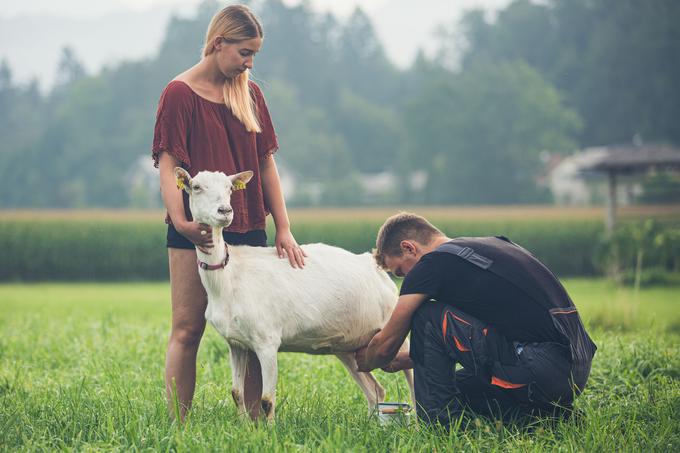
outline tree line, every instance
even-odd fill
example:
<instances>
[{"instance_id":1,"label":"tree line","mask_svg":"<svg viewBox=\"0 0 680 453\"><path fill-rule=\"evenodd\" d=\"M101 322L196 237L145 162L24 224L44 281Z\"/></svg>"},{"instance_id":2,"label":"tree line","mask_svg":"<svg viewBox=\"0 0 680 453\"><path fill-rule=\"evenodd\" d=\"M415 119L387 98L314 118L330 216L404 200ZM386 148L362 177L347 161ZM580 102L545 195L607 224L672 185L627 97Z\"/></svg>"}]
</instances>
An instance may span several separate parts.
<instances>
[{"instance_id":1,"label":"tree line","mask_svg":"<svg viewBox=\"0 0 680 453\"><path fill-rule=\"evenodd\" d=\"M587 146L629 142L636 136L649 140L680 144L680 44L680 4L674 0L549 0L538 3L514 0L491 21L479 10L468 11L458 23L449 24L439 39L439 52L432 58L420 53L410 68L401 71L390 62L368 16L359 8L343 23L330 14L315 13L307 3L289 7L280 0L263 0L253 5L264 24L265 43L255 62L254 79L263 87L280 141L279 163L295 178L296 191L291 203L336 205L408 203L440 204L519 203L550 201L550 194L536 182L543 169L542 152L569 154ZM205 1L192 17L172 17L157 55L104 68L98 74L86 74L73 51L64 48L55 87L43 95L35 83L14 83L8 63L0 63L0 177L4 183L0 207L48 207L52 208L149 206L159 202L158 194L134 183L133 176L140 156L149 157L158 96L170 79L198 61L207 23L223 3ZM392 190L370 195L364 187L378 173L392 174Z\"/></svg>"}]
</instances>

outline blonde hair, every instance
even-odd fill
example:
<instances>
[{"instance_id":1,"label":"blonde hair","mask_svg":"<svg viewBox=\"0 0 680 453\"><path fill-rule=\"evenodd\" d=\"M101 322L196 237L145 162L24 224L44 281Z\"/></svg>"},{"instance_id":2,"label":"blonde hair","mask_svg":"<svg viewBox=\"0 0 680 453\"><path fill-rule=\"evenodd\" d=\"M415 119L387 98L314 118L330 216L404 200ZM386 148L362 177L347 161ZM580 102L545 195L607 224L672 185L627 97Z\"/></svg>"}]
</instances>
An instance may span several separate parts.
<instances>
[{"instance_id":1,"label":"blonde hair","mask_svg":"<svg viewBox=\"0 0 680 453\"><path fill-rule=\"evenodd\" d=\"M207 30L204 48L202 53L203 57L213 54L215 37L223 37L227 43L234 43L250 39L264 37L262 26L250 9L243 5L229 5L214 15ZM226 78L223 89L225 104L230 108L235 117L243 123L248 131L260 133L261 129L257 115L253 96L251 94L249 84L249 69L233 78Z\"/></svg>"},{"instance_id":2,"label":"blonde hair","mask_svg":"<svg viewBox=\"0 0 680 453\"><path fill-rule=\"evenodd\" d=\"M385 261L386 256L398 257L402 256L401 243L404 240L413 240L423 245L430 244L432 240L436 237L445 235L423 217L412 213L405 212L401 212L388 218L380 228L376 241L376 247L372 252L378 266L386 270Z\"/></svg>"}]
</instances>

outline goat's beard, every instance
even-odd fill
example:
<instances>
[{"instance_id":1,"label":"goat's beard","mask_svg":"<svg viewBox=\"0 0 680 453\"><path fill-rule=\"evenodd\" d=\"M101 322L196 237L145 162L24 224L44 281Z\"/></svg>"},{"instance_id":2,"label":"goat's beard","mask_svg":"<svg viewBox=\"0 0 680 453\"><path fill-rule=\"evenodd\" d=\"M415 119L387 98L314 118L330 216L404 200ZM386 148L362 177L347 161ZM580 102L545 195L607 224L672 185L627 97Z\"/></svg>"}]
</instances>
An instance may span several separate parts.
<instances>
[{"instance_id":1,"label":"goat's beard","mask_svg":"<svg viewBox=\"0 0 680 453\"><path fill-rule=\"evenodd\" d=\"M228 227L232 224L233 220L233 216L227 216L224 218L215 218L213 222L213 225L217 227L223 228L227 228Z\"/></svg>"},{"instance_id":2,"label":"goat's beard","mask_svg":"<svg viewBox=\"0 0 680 453\"><path fill-rule=\"evenodd\" d=\"M222 217L216 216L212 216L209 218L198 218L194 217L194 221L198 223L209 225L214 228L227 228L232 224L233 220L233 215L229 216Z\"/></svg>"}]
</instances>

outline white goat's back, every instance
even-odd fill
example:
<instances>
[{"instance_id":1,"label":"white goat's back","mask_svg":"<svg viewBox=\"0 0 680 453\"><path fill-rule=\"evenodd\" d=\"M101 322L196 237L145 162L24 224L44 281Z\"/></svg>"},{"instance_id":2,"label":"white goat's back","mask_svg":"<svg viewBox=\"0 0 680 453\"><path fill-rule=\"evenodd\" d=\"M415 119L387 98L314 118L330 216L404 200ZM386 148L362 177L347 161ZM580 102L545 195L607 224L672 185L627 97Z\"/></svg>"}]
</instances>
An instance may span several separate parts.
<instances>
[{"instance_id":1,"label":"white goat's back","mask_svg":"<svg viewBox=\"0 0 680 453\"><path fill-rule=\"evenodd\" d=\"M389 318L397 299L396 287L387 274L378 268L370 254L357 255L342 249L324 244L309 244L302 246L307 254L304 269L292 268L287 259L279 259L274 248L230 246L230 262L226 269L227 275L225 288L237 289L230 297L236 298L230 305L230 319L219 320L221 310L219 306L209 307L207 314L217 329L228 339L232 338L247 345L281 339L280 350L314 353L330 353L355 350L368 343L376 331L382 328ZM220 300L211 300L209 305L220 304ZM244 338L244 332L249 332L250 338Z\"/></svg>"}]
</instances>

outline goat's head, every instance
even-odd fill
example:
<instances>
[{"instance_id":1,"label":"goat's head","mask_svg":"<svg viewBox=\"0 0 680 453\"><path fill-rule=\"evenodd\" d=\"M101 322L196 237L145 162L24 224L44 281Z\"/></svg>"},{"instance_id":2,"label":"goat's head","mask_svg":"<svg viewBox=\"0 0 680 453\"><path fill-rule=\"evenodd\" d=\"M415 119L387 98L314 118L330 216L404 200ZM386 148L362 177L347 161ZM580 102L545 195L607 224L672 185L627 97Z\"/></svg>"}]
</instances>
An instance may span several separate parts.
<instances>
[{"instance_id":1,"label":"goat's head","mask_svg":"<svg viewBox=\"0 0 680 453\"><path fill-rule=\"evenodd\" d=\"M178 187L186 191L189 195L191 213L195 221L217 227L228 227L233 220L233 210L231 206L230 198L233 191L245 188L245 184L253 177L253 171L246 171L229 176L221 172L201 171L192 179L188 172L177 166L174 170Z\"/></svg>"}]
</instances>

